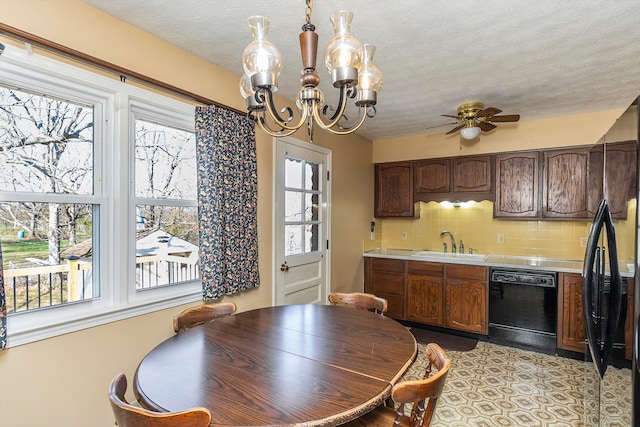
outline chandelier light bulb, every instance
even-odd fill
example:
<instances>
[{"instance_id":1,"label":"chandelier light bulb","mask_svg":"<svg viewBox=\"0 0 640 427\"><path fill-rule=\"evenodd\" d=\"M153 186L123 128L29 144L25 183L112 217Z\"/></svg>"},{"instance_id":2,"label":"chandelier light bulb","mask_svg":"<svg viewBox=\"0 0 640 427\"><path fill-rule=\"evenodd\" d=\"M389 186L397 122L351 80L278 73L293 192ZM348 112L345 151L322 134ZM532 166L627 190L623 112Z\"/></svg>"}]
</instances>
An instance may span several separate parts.
<instances>
[{"instance_id":1,"label":"chandelier light bulb","mask_svg":"<svg viewBox=\"0 0 640 427\"><path fill-rule=\"evenodd\" d=\"M357 70L360 66L362 61L362 45L356 38L349 34L351 24L353 17L352 12L341 10L334 13L331 18L335 35L325 49L325 62L328 72L332 74L333 83L334 87L338 87L343 83L348 81L352 83L357 82Z\"/></svg>"},{"instance_id":2,"label":"chandelier light bulb","mask_svg":"<svg viewBox=\"0 0 640 427\"><path fill-rule=\"evenodd\" d=\"M248 19L249 26L253 40L245 49L242 56L243 68L246 74L251 77L254 90L258 87L270 87L274 91L277 86L277 81L282 69L282 63L281 54L277 47L268 41L267 38L270 22L268 18L260 16L253 16Z\"/></svg>"}]
</instances>

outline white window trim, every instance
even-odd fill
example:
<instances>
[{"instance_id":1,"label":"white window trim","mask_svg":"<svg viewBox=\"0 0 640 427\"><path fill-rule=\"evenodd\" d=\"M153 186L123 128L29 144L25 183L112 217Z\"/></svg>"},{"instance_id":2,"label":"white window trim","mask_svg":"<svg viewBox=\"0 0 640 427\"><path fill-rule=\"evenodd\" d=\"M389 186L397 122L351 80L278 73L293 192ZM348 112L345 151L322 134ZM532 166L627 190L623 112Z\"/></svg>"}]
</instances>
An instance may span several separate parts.
<instances>
[{"instance_id":1,"label":"white window trim","mask_svg":"<svg viewBox=\"0 0 640 427\"><path fill-rule=\"evenodd\" d=\"M7 318L7 346L12 347L200 300L202 296L201 280L141 291L134 290L135 276L135 201L132 190L133 174L133 158L128 127L130 105L137 103L152 108L166 109L172 120L184 120L188 116L193 124L195 106L64 63L7 45L0 59L0 81L32 91L39 90L44 94L53 95L62 94L66 99L99 105L104 115L103 121L94 120L96 143L94 155L94 195L86 197L73 196L73 203L87 202L101 205L99 222L100 232L94 235L94 243L99 249L99 261L95 263L99 271L100 297L96 299L36 310L10 314ZM38 200L38 194L20 194L19 198ZM60 200L70 201L61 194ZM17 199L13 193L10 200Z\"/></svg>"}]
</instances>

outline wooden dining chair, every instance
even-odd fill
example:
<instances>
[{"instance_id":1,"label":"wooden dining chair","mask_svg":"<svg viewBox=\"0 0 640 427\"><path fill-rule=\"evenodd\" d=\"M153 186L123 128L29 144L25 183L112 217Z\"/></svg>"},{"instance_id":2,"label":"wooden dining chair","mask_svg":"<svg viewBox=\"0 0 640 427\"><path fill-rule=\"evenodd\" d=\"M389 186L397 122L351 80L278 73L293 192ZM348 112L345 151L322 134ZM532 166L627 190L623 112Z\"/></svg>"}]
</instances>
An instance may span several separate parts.
<instances>
[{"instance_id":1,"label":"wooden dining chair","mask_svg":"<svg viewBox=\"0 0 640 427\"><path fill-rule=\"evenodd\" d=\"M352 293L342 293L334 292L329 294L329 302L332 304L343 304L352 305L359 309L373 311L379 314L383 314L387 311L388 303L386 299L367 293L362 293L358 292Z\"/></svg>"},{"instance_id":2,"label":"wooden dining chair","mask_svg":"<svg viewBox=\"0 0 640 427\"><path fill-rule=\"evenodd\" d=\"M394 403L399 404L397 408L382 405L359 418L343 425L347 427L426 427L430 425L435 411L438 399L443 389L450 366L450 360L440 346L435 343L429 343L426 348L426 355L429 361L423 380L411 380L399 382L392 388L391 397ZM412 404L410 415L406 415L405 406ZM434 367L438 370L432 376L432 371Z\"/></svg>"},{"instance_id":3,"label":"wooden dining chair","mask_svg":"<svg viewBox=\"0 0 640 427\"><path fill-rule=\"evenodd\" d=\"M119 427L209 427L211 420L211 414L209 410L205 408L199 407L177 412L156 412L147 410L143 408L131 405L126 401L125 396L127 385L126 377L123 373L119 373L112 379L108 393L113 413L115 417L115 424Z\"/></svg>"},{"instance_id":4,"label":"wooden dining chair","mask_svg":"<svg viewBox=\"0 0 640 427\"><path fill-rule=\"evenodd\" d=\"M235 303L231 302L224 302L226 303L210 304L206 304L199 306L186 309L173 318L174 331L177 333L198 325L214 320L220 317L233 314L237 308Z\"/></svg>"}]
</instances>

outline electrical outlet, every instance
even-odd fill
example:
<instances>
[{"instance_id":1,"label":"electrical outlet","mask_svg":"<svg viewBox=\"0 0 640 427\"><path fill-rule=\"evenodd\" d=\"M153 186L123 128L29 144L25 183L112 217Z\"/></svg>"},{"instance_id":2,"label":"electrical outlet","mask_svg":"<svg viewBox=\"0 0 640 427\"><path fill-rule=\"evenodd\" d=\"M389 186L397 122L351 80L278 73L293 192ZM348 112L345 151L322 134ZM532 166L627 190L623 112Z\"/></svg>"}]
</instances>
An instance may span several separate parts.
<instances>
[{"instance_id":1,"label":"electrical outlet","mask_svg":"<svg viewBox=\"0 0 640 427\"><path fill-rule=\"evenodd\" d=\"M587 237L581 237L580 240L580 246L582 247L586 247L588 239Z\"/></svg>"},{"instance_id":2,"label":"electrical outlet","mask_svg":"<svg viewBox=\"0 0 640 427\"><path fill-rule=\"evenodd\" d=\"M402 240L406 240L407 238L407 232L405 231L404 230L401 234L401 238Z\"/></svg>"},{"instance_id":3,"label":"electrical outlet","mask_svg":"<svg viewBox=\"0 0 640 427\"><path fill-rule=\"evenodd\" d=\"M505 238L504 234L501 234L501 233L497 235L497 243L502 244L506 243L505 242Z\"/></svg>"}]
</instances>

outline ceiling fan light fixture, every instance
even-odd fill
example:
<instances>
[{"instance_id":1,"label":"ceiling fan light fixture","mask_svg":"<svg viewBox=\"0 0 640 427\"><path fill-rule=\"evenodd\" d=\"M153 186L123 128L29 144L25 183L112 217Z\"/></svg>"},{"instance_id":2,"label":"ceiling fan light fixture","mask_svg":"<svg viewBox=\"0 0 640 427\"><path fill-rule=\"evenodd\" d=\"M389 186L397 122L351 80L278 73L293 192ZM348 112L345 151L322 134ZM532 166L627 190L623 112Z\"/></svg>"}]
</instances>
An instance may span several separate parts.
<instances>
[{"instance_id":1,"label":"ceiling fan light fixture","mask_svg":"<svg viewBox=\"0 0 640 427\"><path fill-rule=\"evenodd\" d=\"M463 138L468 140L472 140L478 137L480 133L481 129L480 128L476 126L471 126L473 127L466 127L460 130L460 133Z\"/></svg>"}]
</instances>

